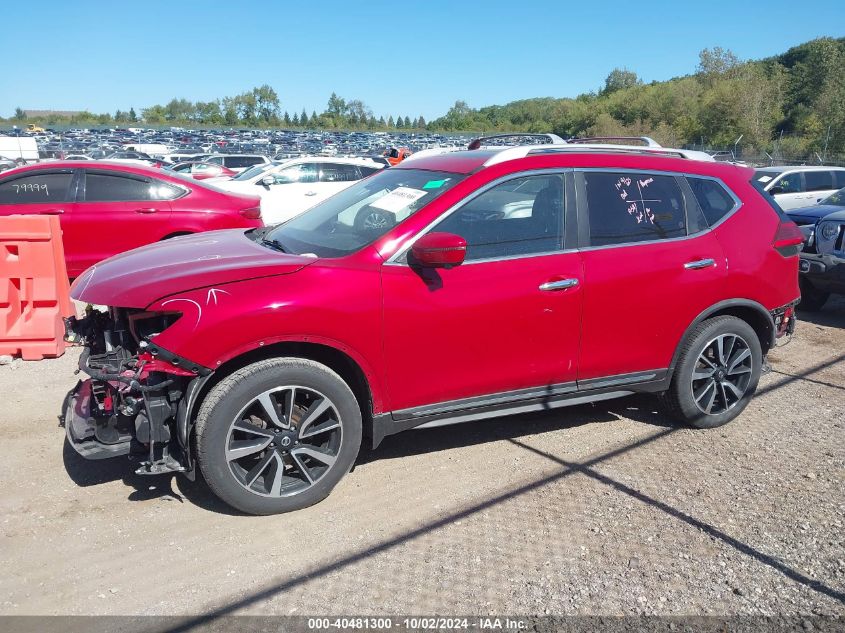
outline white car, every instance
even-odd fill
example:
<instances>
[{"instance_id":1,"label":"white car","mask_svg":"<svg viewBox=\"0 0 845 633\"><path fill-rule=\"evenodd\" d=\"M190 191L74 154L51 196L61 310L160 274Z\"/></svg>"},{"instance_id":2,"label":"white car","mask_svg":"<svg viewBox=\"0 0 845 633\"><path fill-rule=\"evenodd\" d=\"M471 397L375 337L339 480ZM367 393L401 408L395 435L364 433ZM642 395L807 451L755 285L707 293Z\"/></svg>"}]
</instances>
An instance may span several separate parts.
<instances>
[{"instance_id":1,"label":"white car","mask_svg":"<svg viewBox=\"0 0 845 633\"><path fill-rule=\"evenodd\" d=\"M845 168L841 167L811 166L778 166L755 169L754 179L764 190L771 194L783 210L789 210L813 205L845 186Z\"/></svg>"},{"instance_id":2,"label":"white car","mask_svg":"<svg viewBox=\"0 0 845 633\"><path fill-rule=\"evenodd\" d=\"M270 160L267 156L254 154L212 154L211 156L203 158L203 162L218 164L237 172L242 172L256 165L269 164Z\"/></svg>"},{"instance_id":3,"label":"white car","mask_svg":"<svg viewBox=\"0 0 845 633\"><path fill-rule=\"evenodd\" d=\"M320 202L383 168L382 164L367 159L347 158L302 157L275 164L257 165L231 179L213 178L204 181L223 190L261 196L262 220L268 225L283 222L296 216Z\"/></svg>"}]
</instances>

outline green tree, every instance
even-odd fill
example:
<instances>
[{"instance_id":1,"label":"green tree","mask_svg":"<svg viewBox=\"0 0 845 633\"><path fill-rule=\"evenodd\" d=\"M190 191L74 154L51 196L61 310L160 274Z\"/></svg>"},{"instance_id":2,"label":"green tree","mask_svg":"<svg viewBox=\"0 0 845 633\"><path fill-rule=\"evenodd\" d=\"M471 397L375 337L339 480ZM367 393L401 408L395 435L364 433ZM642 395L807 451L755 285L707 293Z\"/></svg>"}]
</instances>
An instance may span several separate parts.
<instances>
[{"instance_id":1,"label":"green tree","mask_svg":"<svg viewBox=\"0 0 845 633\"><path fill-rule=\"evenodd\" d=\"M134 107L130 107L129 114L129 121L132 122L137 122L138 118L135 109L134 111Z\"/></svg>"},{"instance_id":2,"label":"green tree","mask_svg":"<svg viewBox=\"0 0 845 633\"><path fill-rule=\"evenodd\" d=\"M19 107L18 106L15 110L14 116L13 118L19 121L22 121L26 119L26 115L23 109Z\"/></svg>"},{"instance_id":3,"label":"green tree","mask_svg":"<svg viewBox=\"0 0 845 633\"><path fill-rule=\"evenodd\" d=\"M600 93L606 95L615 92L619 90L633 87L642 84L636 73L625 68L614 68L606 78L604 86Z\"/></svg>"},{"instance_id":4,"label":"green tree","mask_svg":"<svg viewBox=\"0 0 845 633\"><path fill-rule=\"evenodd\" d=\"M300 119L298 114L294 113L293 117L291 122L294 127L298 127L300 124Z\"/></svg>"}]
</instances>

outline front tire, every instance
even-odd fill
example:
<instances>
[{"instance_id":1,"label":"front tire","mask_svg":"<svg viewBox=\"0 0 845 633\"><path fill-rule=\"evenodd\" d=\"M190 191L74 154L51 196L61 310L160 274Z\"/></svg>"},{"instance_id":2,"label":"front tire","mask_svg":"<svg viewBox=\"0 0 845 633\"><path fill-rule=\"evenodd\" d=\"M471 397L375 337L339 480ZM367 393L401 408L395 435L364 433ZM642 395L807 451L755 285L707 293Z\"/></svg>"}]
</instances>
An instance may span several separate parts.
<instances>
[{"instance_id":1,"label":"front tire","mask_svg":"<svg viewBox=\"0 0 845 633\"><path fill-rule=\"evenodd\" d=\"M211 390L201 406L196 423L197 460L202 473L211 490L225 502L243 512L261 515L283 513L307 507L324 499L351 468L360 448L362 429L361 411L354 395L342 378L326 366L307 359L278 358L260 361L242 368L223 380Z\"/></svg>"},{"instance_id":2,"label":"front tire","mask_svg":"<svg viewBox=\"0 0 845 633\"><path fill-rule=\"evenodd\" d=\"M696 326L683 343L677 366L669 389L661 395L661 400L671 416L696 428L714 428L728 423L741 413L753 396L760 378L762 363L762 349L756 332L743 320L730 316L721 316L707 320Z\"/></svg>"}]
</instances>

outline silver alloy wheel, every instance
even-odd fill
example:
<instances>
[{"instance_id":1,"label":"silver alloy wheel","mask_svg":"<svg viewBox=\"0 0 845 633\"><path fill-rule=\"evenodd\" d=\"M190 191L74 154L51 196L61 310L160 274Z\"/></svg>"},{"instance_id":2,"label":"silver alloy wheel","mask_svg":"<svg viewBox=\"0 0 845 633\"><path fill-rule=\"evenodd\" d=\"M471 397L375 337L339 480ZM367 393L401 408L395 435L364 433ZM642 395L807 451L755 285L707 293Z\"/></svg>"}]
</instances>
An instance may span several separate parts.
<instances>
[{"instance_id":1,"label":"silver alloy wheel","mask_svg":"<svg viewBox=\"0 0 845 633\"><path fill-rule=\"evenodd\" d=\"M231 424L226 441L226 458L230 471L240 485L253 494L271 497L287 497L303 492L322 478L334 464L341 446L342 424L337 408L329 398L314 389L300 386L282 386L264 392L253 399L240 411Z\"/></svg>"},{"instance_id":2,"label":"silver alloy wheel","mask_svg":"<svg viewBox=\"0 0 845 633\"><path fill-rule=\"evenodd\" d=\"M721 334L707 343L700 354L694 367L691 382L693 398L699 410L708 415L719 415L733 408L745 395L752 376L753 358L749 345L741 336L734 334Z\"/></svg>"}]
</instances>

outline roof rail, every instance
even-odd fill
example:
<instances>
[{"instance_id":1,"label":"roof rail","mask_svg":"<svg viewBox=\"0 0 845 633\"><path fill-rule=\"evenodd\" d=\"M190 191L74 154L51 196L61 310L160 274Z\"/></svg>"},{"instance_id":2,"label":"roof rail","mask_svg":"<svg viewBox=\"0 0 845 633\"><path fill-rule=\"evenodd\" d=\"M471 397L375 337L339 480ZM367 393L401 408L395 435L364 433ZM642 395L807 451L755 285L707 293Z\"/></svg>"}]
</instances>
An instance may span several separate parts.
<instances>
[{"instance_id":1,"label":"roof rail","mask_svg":"<svg viewBox=\"0 0 845 633\"><path fill-rule=\"evenodd\" d=\"M507 133L488 136L483 136L472 140L467 146L467 150L475 150L481 148L486 141L509 138L526 139L528 138L545 139L546 144L566 144L567 141L554 134L548 133Z\"/></svg>"},{"instance_id":2,"label":"roof rail","mask_svg":"<svg viewBox=\"0 0 845 633\"><path fill-rule=\"evenodd\" d=\"M529 146L519 146L505 148L492 156L484 163L485 167L516 159L523 158L530 155L535 155L559 153L599 153L632 154L681 158L713 162L713 158L703 152L658 147L622 145L565 143L552 145L548 144Z\"/></svg>"},{"instance_id":3,"label":"roof rail","mask_svg":"<svg viewBox=\"0 0 845 633\"><path fill-rule=\"evenodd\" d=\"M595 143L611 141L615 142L632 141L638 141L643 143L647 147L661 148L662 146L650 137L646 136L597 136L595 137L586 137L569 139L565 142L572 144Z\"/></svg>"}]
</instances>

